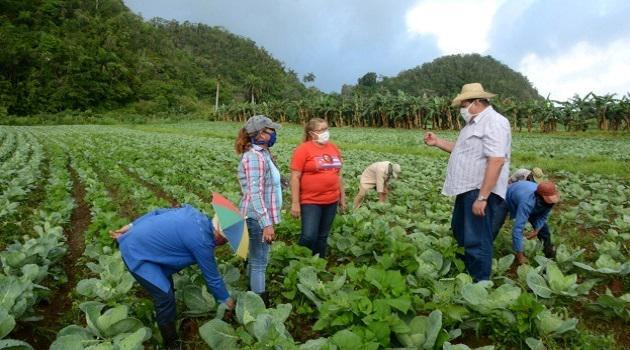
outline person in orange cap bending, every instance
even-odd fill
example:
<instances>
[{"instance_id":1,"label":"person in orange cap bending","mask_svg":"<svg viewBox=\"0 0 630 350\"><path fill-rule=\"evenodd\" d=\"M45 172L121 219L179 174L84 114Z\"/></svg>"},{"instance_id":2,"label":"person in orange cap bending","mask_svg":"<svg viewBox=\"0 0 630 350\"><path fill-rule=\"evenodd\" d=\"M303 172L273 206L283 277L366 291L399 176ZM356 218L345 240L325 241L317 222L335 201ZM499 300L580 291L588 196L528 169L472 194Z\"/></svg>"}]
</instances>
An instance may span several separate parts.
<instances>
[{"instance_id":1,"label":"person in orange cap bending","mask_svg":"<svg viewBox=\"0 0 630 350\"><path fill-rule=\"evenodd\" d=\"M514 220L512 232L512 239L513 247L518 263L523 264L527 263L528 261L524 254L524 250L523 231L527 222L529 221L534 230L525 236L528 240L537 237L543 242L545 257L550 258L555 257L555 252L551 240L551 235L547 223L552 208L560 200L560 195L554 183L550 181L543 181L539 184L529 181L517 181L509 186L507 191L506 200L510 217Z\"/></svg>"}]
</instances>

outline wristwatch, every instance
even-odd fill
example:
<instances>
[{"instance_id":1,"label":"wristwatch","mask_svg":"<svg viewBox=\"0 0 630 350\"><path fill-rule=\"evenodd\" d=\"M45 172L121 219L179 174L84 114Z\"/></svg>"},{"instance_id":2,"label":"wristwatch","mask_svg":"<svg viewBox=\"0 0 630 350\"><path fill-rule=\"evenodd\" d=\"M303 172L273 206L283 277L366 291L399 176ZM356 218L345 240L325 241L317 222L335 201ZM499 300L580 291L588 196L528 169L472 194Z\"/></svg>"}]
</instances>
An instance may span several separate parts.
<instances>
[{"instance_id":1,"label":"wristwatch","mask_svg":"<svg viewBox=\"0 0 630 350\"><path fill-rule=\"evenodd\" d=\"M479 201L487 201L488 197L484 196L480 194L479 194L476 200Z\"/></svg>"}]
</instances>

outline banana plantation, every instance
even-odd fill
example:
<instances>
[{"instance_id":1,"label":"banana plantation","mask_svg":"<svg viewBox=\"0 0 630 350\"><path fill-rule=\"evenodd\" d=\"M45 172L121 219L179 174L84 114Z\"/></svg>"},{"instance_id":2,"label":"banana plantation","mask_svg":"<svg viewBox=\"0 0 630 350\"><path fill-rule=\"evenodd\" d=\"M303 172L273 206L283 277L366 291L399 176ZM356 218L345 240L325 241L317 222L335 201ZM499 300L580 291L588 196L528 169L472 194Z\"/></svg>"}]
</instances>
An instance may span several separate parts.
<instances>
[{"instance_id":1,"label":"banana plantation","mask_svg":"<svg viewBox=\"0 0 630 350\"><path fill-rule=\"evenodd\" d=\"M266 114L282 122L303 123L313 117L325 117L332 126L377 127L419 129L458 130L463 126L457 108L450 107L451 97L412 96L399 90L398 94L386 94L378 93L368 97L357 94L351 97L336 95L318 95L312 98L292 101L283 100L258 104L248 102L236 103L220 107L216 112L216 120L244 122L249 116L258 113ZM619 98L612 94L600 96L590 93L583 97L576 96L565 102L541 99L523 101L507 98L499 98L492 101L495 108L510 120L512 127L516 130L550 132L558 130L575 131L584 131L588 129L611 130L630 130L630 94Z\"/></svg>"}]
</instances>

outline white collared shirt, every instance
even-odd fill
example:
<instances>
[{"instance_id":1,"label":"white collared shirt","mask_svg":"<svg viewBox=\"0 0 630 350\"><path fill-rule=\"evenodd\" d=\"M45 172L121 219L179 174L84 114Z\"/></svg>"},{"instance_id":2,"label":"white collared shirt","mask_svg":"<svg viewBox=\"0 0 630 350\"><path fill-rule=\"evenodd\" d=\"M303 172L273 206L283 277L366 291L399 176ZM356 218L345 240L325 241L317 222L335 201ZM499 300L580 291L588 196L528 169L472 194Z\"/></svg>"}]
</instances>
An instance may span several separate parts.
<instances>
[{"instance_id":1,"label":"white collared shirt","mask_svg":"<svg viewBox=\"0 0 630 350\"><path fill-rule=\"evenodd\" d=\"M449 159L446 178L442 192L443 195L453 196L480 188L484 179L487 163L489 157L504 157L505 161L496 184L491 191L504 199L506 195L511 151L511 131L509 121L489 106L467 124L460 132Z\"/></svg>"}]
</instances>

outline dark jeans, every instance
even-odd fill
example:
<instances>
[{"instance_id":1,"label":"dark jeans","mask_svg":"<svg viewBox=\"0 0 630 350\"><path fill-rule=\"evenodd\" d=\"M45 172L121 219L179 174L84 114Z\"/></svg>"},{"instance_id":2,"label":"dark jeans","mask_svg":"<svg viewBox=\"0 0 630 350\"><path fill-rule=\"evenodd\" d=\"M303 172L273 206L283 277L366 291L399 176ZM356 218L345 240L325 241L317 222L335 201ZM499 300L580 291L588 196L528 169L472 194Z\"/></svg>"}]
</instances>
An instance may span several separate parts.
<instances>
[{"instance_id":1,"label":"dark jeans","mask_svg":"<svg viewBox=\"0 0 630 350\"><path fill-rule=\"evenodd\" d=\"M307 204L301 204L301 234L299 244L310 249L314 255L318 254L322 258L326 258L327 240L337 209L337 203L327 205Z\"/></svg>"},{"instance_id":2,"label":"dark jeans","mask_svg":"<svg viewBox=\"0 0 630 350\"><path fill-rule=\"evenodd\" d=\"M541 228L538 233L537 238L542 242L544 247L550 246L551 244L551 236L547 223L545 223ZM534 225L533 220L530 220L530 224Z\"/></svg>"},{"instance_id":3,"label":"dark jeans","mask_svg":"<svg viewBox=\"0 0 630 350\"><path fill-rule=\"evenodd\" d=\"M461 257L465 264L468 273L472 276L475 281L488 280L491 274L493 251L493 242L501 227L507 211L507 206L504 200L493 192L488 198L484 216L478 216L473 214L472 209L480 191L476 189L457 195L455 202L451 224L453 232L459 246L465 248L465 253Z\"/></svg>"},{"instance_id":4,"label":"dark jeans","mask_svg":"<svg viewBox=\"0 0 630 350\"><path fill-rule=\"evenodd\" d=\"M173 283L172 276L168 276L171 286L169 293L165 293L159 288L138 275L130 271L131 274L136 280L151 296L153 300L156 313L156 319L158 326L163 327L176 322L176 302Z\"/></svg>"},{"instance_id":5,"label":"dark jeans","mask_svg":"<svg viewBox=\"0 0 630 350\"><path fill-rule=\"evenodd\" d=\"M537 238L543 243L543 247L547 248L552 246L551 238L551 234L549 230L548 223L547 225L546 221L539 231ZM494 235L495 239L498 232L506 220L509 214L506 209L504 214L503 214L501 219L497 221L498 225L496 231ZM533 219L529 218L528 220L533 228L535 224Z\"/></svg>"}]
</instances>

